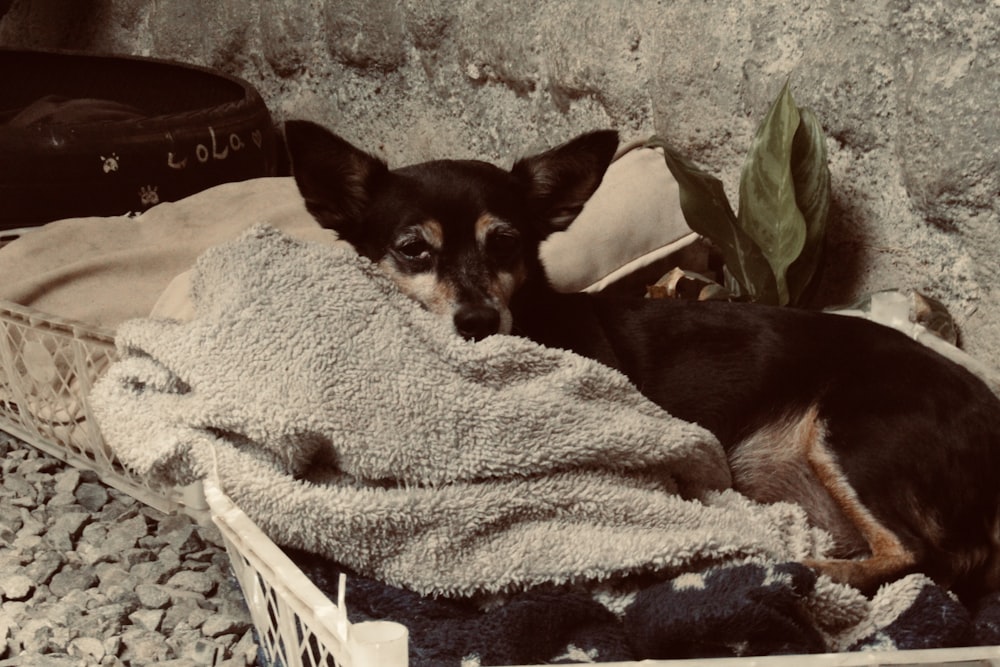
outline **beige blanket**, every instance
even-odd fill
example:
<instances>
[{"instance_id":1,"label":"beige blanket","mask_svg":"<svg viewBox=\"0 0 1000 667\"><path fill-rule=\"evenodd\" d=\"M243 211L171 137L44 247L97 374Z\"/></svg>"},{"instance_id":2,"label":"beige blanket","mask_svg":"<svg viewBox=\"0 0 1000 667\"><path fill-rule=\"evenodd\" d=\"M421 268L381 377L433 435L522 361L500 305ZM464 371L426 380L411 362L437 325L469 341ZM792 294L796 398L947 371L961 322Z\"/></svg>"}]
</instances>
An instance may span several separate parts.
<instances>
[{"instance_id":1,"label":"beige blanket","mask_svg":"<svg viewBox=\"0 0 1000 667\"><path fill-rule=\"evenodd\" d=\"M12 301L45 313L113 330L124 320L148 315L173 278L188 270L205 249L235 238L252 225L264 222L297 237L334 242L336 236L320 227L306 210L292 178L263 178L244 182L224 184L177 202L161 204L134 218L125 216L80 218L58 221L29 232L0 251L0 300Z\"/></svg>"}]
</instances>

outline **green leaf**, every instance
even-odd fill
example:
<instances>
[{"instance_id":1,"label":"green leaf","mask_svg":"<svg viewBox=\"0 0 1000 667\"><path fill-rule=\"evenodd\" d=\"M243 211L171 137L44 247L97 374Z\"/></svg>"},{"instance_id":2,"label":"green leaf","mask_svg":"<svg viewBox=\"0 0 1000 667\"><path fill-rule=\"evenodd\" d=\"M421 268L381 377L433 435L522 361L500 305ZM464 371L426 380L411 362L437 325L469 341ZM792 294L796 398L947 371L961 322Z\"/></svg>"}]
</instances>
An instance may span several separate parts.
<instances>
[{"instance_id":1,"label":"green leaf","mask_svg":"<svg viewBox=\"0 0 1000 667\"><path fill-rule=\"evenodd\" d=\"M806 241L806 222L797 205L794 179L791 168L791 160L793 139L800 124L800 115L786 83L758 129L744 162L739 186L740 204L737 220L738 224L757 244L772 269L777 290L776 301L777 305L787 305L791 299L787 276L788 269L801 253Z\"/></svg>"},{"instance_id":2,"label":"green leaf","mask_svg":"<svg viewBox=\"0 0 1000 667\"><path fill-rule=\"evenodd\" d=\"M727 273L727 287L734 293L754 301L777 302L777 291L775 281L769 263L757 243L739 227L737 219L727 198L721 181L700 169L673 149L657 136L647 142L647 146L662 149L667 167L678 183L681 209L690 228L713 242L722 254ZM731 276L736 285L728 281Z\"/></svg>"},{"instance_id":3,"label":"green leaf","mask_svg":"<svg viewBox=\"0 0 1000 667\"><path fill-rule=\"evenodd\" d=\"M797 205L803 216L806 227L806 235L803 248L799 256L788 269L787 276L790 294L790 303L795 304L799 303L812 280L821 261L823 253L823 241L826 232L831 198L830 171L828 167L825 137L818 119L810 109L800 108L800 123L793 140L791 163Z\"/></svg>"},{"instance_id":4,"label":"green leaf","mask_svg":"<svg viewBox=\"0 0 1000 667\"><path fill-rule=\"evenodd\" d=\"M720 181L697 167L656 137L647 142L647 146L662 148L667 166L679 184L681 208L690 228L711 240L723 254L725 287L735 294L754 301L779 305L799 304L812 281L821 260L830 204L830 181L824 134L814 113L796 106L787 81L757 130L741 170L739 212L735 216Z\"/></svg>"}]
</instances>

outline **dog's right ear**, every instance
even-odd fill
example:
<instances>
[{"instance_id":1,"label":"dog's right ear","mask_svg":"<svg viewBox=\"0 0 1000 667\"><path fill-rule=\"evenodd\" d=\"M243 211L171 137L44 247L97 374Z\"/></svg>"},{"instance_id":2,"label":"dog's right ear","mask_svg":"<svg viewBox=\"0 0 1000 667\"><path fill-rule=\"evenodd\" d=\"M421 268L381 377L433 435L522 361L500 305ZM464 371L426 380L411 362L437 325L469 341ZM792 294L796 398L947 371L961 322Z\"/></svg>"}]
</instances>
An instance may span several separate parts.
<instances>
[{"instance_id":1,"label":"dog's right ear","mask_svg":"<svg viewBox=\"0 0 1000 667\"><path fill-rule=\"evenodd\" d=\"M619 143L619 134L611 129L586 133L566 143L538 155L523 158L514 164L511 173L525 188L536 215L543 226L539 231L545 236L553 232L564 230L578 215L587 201L600 184L606 171L612 160Z\"/></svg>"},{"instance_id":2,"label":"dog's right ear","mask_svg":"<svg viewBox=\"0 0 1000 667\"><path fill-rule=\"evenodd\" d=\"M353 242L361 232L359 228L363 213L376 191L386 179L389 173L387 163L363 151L318 124L300 120L290 120L285 123L285 139L296 184L305 201L307 209L323 227L335 230L340 237Z\"/></svg>"}]
</instances>

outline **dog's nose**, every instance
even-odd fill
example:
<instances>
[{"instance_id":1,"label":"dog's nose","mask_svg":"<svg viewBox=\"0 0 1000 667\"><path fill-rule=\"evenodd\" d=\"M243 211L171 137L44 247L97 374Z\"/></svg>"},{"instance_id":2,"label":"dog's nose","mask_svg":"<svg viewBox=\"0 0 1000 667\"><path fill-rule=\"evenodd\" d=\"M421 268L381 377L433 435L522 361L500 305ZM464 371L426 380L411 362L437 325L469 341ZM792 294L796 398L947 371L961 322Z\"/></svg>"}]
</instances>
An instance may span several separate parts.
<instances>
[{"instance_id":1,"label":"dog's nose","mask_svg":"<svg viewBox=\"0 0 1000 667\"><path fill-rule=\"evenodd\" d=\"M487 306L479 305L475 306L465 306L459 309L453 317L454 325L458 333L465 338L478 341L485 337L498 332L500 323L500 314L497 309Z\"/></svg>"}]
</instances>

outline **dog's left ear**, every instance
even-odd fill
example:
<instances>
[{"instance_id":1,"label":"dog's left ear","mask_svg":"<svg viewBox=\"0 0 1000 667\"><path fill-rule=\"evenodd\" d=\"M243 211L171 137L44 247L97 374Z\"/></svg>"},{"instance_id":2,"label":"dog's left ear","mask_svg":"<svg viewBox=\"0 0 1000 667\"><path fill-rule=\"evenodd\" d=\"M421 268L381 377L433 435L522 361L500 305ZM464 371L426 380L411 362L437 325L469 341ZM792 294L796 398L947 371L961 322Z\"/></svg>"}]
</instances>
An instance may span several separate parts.
<instances>
[{"instance_id":1,"label":"dog's left ear","mask_svg":"<svg viewBox=\"0 0 1000 667\"><path fill-rule=\"evenodd\" d=\"M540 154L518 160L512 168L511 174L526 187L536 214L543 222L544 228L540 230L543 236L567 228L580 212L586 202L598 187L617 149L619 142L618 132L611 130L602 130L584 134L564 144Z\"/></svg>"}]
</instances>

